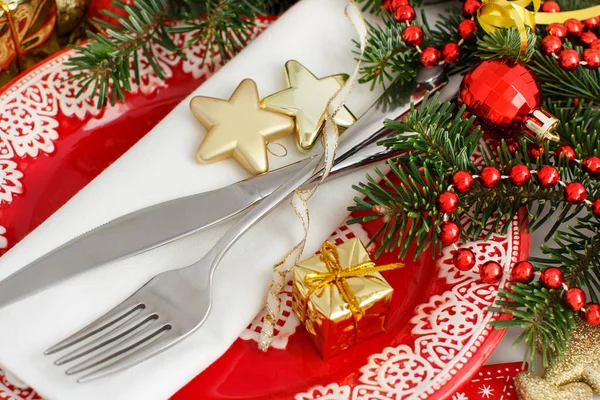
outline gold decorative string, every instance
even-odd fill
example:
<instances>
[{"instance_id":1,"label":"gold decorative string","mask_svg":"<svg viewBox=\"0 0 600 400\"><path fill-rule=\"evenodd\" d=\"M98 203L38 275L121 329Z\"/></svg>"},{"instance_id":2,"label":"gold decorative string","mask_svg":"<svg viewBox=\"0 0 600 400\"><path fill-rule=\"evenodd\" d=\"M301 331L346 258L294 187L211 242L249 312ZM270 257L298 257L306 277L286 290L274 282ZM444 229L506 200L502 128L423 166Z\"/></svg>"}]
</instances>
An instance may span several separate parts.
<instances>
[{"instance_id":1,"label":"gold decorative string","mask_svg":"<svg viewBox=\"0 0 600 400\"><path fill-rule=\"evenodd\" d=\"M281 306L279 296L285 286L288 275L294 265L299 259L303 252L308 234L310 223L309 209L307 203L323 180L327 178L333 164L338 142L338 130L334 120L335 115L344 105L358 79L360 63L357 63L355 69L345 84L330 100L327 106L327 116L322 137L325 151L323 165L318 167L324 169L321 179L309 189L295 191L290 202L291 206L301 223L304 231L303 237L273 268L273 274L265 305L266 313L261 328L261 335L258 347L263 351L267 351L273 339L275 325L279 315ZM349 0L345 10L346 15L354 27L359 37L360 53L364 54L366 45L367 29L366 24L358 7L353 0Z\"/></svg>"},{"instance_id":2,"label":"gold decorative string","mask_svg":"<svg viewBox=\"0 0 600 400\"><path fill-rule=\"evenodd\" d=\"M20 42L17 29L15 25L9 5L4 2L0 0L0 8L2 8L6 17L15 48L17 63L17 67L19 71L22 71L22 54L21 49Z\"/></svg>"}]
</instances>

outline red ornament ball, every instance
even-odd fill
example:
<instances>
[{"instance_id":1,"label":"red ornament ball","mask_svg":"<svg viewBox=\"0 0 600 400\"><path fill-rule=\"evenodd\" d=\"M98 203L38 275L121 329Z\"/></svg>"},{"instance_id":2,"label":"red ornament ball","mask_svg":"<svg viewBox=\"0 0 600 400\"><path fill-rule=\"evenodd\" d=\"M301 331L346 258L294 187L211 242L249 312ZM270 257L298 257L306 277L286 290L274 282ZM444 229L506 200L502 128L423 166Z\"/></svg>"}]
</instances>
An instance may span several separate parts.
<instances>
[{"instance_id":1,"label":"red ornament ball","mask_svg":"<svg viewBox=\"0 0 600 400\"><path fill-rule=\"evenodd\" d=\"M409 5L402 5L396 9L394 16L395 16L395 19L401 22L410 22L414 20L416 15L414 8Z\"/></svg>"},{"instance_id":2,"label":"red ornament ball","mask_svg":"<svg viewBox=\"0 0 600 400\"><path fill-rule=\"evenodd\" d=\"M452 213L456 211L458 207L459 201L458 196L453 192L448 191L442 193L438 196L436 204L439 211L446 213Z\"/></svg>"},{"instance_id":3,"label":"red ornament ball","mask_svg":"<svg viewBox=\"0 0 600 400\"><path fill-rule=\"evenodd\" d=\"M463 248L459 248L461 249L456 250L453 257L453 263L456 268L462 271L467 271L471 270L474 266L476 262L475 254L469 249Z\"/></svg>"},{"instance_id":4,"label":"red ornament ball","mask_svg":"<svg viewBox=\"0 0 600 400\"><path fill-rule=\"evenodd\" d=\"M559 268L551 267L544 270L541 274L540 280L541 280L543 286L549 289L555 289L560 287L563 283L564 279L562 271Z\"/></svg>"},{"instance_id":5,"label":"red ornament ball","mask_svg":"<svg viewBox=\"0 0 600 400\"><path fill-rule=\"evenodd\" d=\"M473 21L469 19L470 20L464 20L460 22L457 29L459 35L462 39L469 40L474 38L476 33L478 29L477 24Z\"/></svg>"},{"instance_id":6,"label":"red ornament ball","mask_svg":"<svg viewBox=\"0 0 600 400\"><path fill-rule=\"evenodd\" d=\"M559 53L562 48L563 44L561 39L555 36L548 36L544 37L541 43L541 49L543 53L547 55Z\"/></svg>"},{"instance_id":7,"label":"red ornament ball","mask_svg":"<svg viewBox=\"0 0 600 400\"><path fill-rule=\"evenodd\" d=\"M384 0L383 5L388 11L393 12L397 11L395 10L401 6L410 4L408 0Z\"/></svg>"},{"instance_id":8,"label":"red ornament ball","mask_svg":"<svg viewBox=\"0 0 600 400\"><path fill-rule=\"evenodd\" d=\"M461 51L459 45L454 42L449 42L444 45L442 49L442 54L444 61L448 64L456 64L459 60L461 55Z\"/></svg>"},{"instance_id":9,"label":"red ornament ball","mask_svg":"<svg viewBox=\"0 0 600 400\"><path fill-rule=\"evenodd\" d=\"M583 23L580 21L576 19L568 19L563 23L565 27L567 30L568 35L572 37L579 37L583 32Z\"/></svg>"},{"instance_id":10,"label":"red ornament ball","mask_svg":"<svg viewBox=\"0 0 600 400\"><path fill-rule=\"evenodd\" d=\"M483 168L483 169L480 175L483 185L488 188L494 188L501 180L501 174L499 170L495 167L491 166L487 166Z\"/></svg>"},{"instance_id":11,"label":"red ornament ball","mask_svg":"<svg viewBox=\"0 0 600 400\"><path fill-rule=\"evenodd\" d=\"M475 15L480 8L481 8L482 4L479 0L466 0L463 5L462 9L462 13L465 18L469 18Z\"/></svg>"},{"instance_id":12,"label":"red ornament ball","mask_svg":"<svg viewBox=\"0 0 600 400\"><path fill-rule=\"evenodd\" d=\"M503 271L501 265L494 261L488 261L480 266L480 277L483 281L487 283L492 284L499 282L502 276Z\"/></svg>"},{"instance_id":13,"label":"red ornament ball","mask_svg":"<svg viewBox=\"0 0 600 400\"><path fill-rule=\"evenodd\" d=\"M583 166L587 173L588 172L591 176L596 176L600 175L600 157L595 156L591 156L583 160Z\"/></svg>"},{"instance_id":14,"label":"red ornament ball","mask_svg":"<svg viewBox=\"0 0 600 400\"><path fill-rule=\"evenodd\" d=\"M581 204L586 198L587 193L585 187L581 183L577 182L572 182L567 184L565 188L565 200L571 204Z\"/></svg>"},{"instance_id":15,"label":"red ornament ball","mask_svg":"<svg viewBox=\"0 0 600 400\"><path fill-rule=\"evenodd\" d=\"M571 288L565 291L563 295L563 302L571 309L576 311L581 309L585 305L586 299L585 293L582 289L574 287L576 288Z\"/></svg>"},{"instance_id":16,"label":"red ornament ball","mask_svg":"<svg viewBox=\"0 0 600 400\"><path fill-rule=\"evenodd\" d=\"M410 25L404 29L402 34L402 38L408 45L413 47L417 46L421 44L424 36L423 31L420 27L414 25Z\"/></svg>"},{"instance_id":17,"label":"red ornament ball","mask_svg":"<svg viewBox=\"0 0 600 400\"><path fill-rule=\"evenodd\" d=\"M559 57L558 61L561 68L567 71L571 71L575 69L579 66L580 61L580 57L579 53L575 50L571 49L565 49L559 53Z\"/></svg>"},{"instance_id":18,"label":"red ornament ball","mask_svg":"<svg viewBox=\"0 0 600 400\"><path fill-rule=\"evenodd\" d=\"M542 5L541 10L544 12L558 12L560 11L560 7L558 3L554 1L545 1Z\"/></svg>"},{"instance_id":19,"label":"red ornament ball","mask_svg":"<svg viewBox=\"0 0 600 400\"><path fill-rule=\"evenodd\" d=\"M573 147L567 145L564 145L557 147L554 154L555 158L559 159L563 157L569 159L567 160L572 161L575 159L576 155L574 150Z\"/></svg>"},{"instance_id":20,"label":"red ornament ball","mask_svg":"<svg viewBox=\"0 0 600 400\"><path fill-rule=\"evenodd\" d=\"M593 49L600 49L600 39L594 41L590 44L590 48Z\"/></svg>"},{"instance_id":21,"label":"red ornament ball","mask_svg":"<svg viewBox=\"0 0 600 400\"><path fill-rule=\"evenodd\" d=\"M515 164L510 171L510 178L513 184L519 187L523 186L529 181L531 177L531 173L529 168L523 164Z\"/></svg>"},{"instance_id":22,"label":"red ornament ball","mask_svg":"<svg viewBox=\"0 0 600 400\"><path fill-rule=\"evenodd\" d=\"M445 221L440 224L440 230L438 234L438 237L442 244L447 245L454 243L458 241L460 237L460 229L458 225L454 222L450 221Z\"/></svg>"},{"instance_id":23,"label":"red ornament ball","mask_svg":"<svg viewBox=\"0 0 600 400\"><path fill-rule=\"evenodd\" d=\"M452 182L454 187L458 192L463 193L467 192L471 190L474 183L474 180L472 176L468 171L460 170L454 174L452 178Z\"/></svg>"},{"instance_id":24,"label":"red ornament ball","mask_svg":"<svg viewBox=\"0 0 600 400\"><path fill-rule=\"evenodd\" d=\"M592 202L592 212L595 217L600 218L600 197Z\"/></svg>"},{"instance_id":25,"label":"red ornament ball","mask_svg":"<svg viewBox=\"0 0 600 400\"><path fill-rule=\"evenodd\" d=\"M560 179L559 173L557 169L551 166L544 166L539 169L538 174L538 179L541 185L546 188L554 187L558 183Z\"/></svg>"},{"instance_id":26,"label":"red ornament ball","mask_svg":"<svg viewBox=\"0 0 600 400\"><path fill-rule=\"evenodd\" d=\"M528 148L528 154L530 158L534 159L534 160L539 158L544 154L545 150L546 149L542 146L537 146L529 145Z\"/></svg>"},{"instance_id":27,"label":"red ornament ball","mask_svg":"<svg viewBox=\"0 0 600 400\"><path fill-rule=\"evenodd\" d=\"M522 283L526 284L532 282L535 276L534 268L532 264L526 261L522 261L517 263L513 268L511 274L512 280L515 282Z\"/></svg>"},{"instance_id":28,"label":"red ornament ball","mask_svg":"<svg viewBox=\"0 0 600 400\"><path fill-rule=\"evenodd\" d=\"M588 31L587 32L583 32L580 37L581 42L587 47L590 47L593 42L598 39L597 35L592 32Z\"/></svg>"},{"instance_id":29,"label":"red ornament ball","mask_svg":"<svg viewBox=\"0 0 600 400\"><path fill-rule=\"evenodd\" d=\"M600 17L598 16L584 20L583 22L586 28L590 30L592 30L598 28L600 25Z\"/></svg>"},{"instance_id":30,"label":"red ornament ball","mask_svg":"<svg viewBox=\"0 0 600 400\"><path fill-rule=\"evenodd\" d=\"M427 68L434 68L439 64L441 57L440 51L432 47L426 47L422 52L420 58L422 64Z\"/></svg>"},{"instance_id":31,"label":"red ornament ball","mask_svg":"<svg viewBox=\"0 0 600 400\"><path fill-rule=\"evenodd\" d=\"M600 67L600 50L598 49L585 49L583 55L583 59L586 63L585 67L589 69L596 69Z\"/></svg>"},{"instance_id":32,"label":"red ornament ball","mask_svg":"<svg viewBox=\"0 0 600 400\"><path fill-rule=\"evenodd\" d=\"M592 326L596 326L600 324L600 305L596 304L597 303L590 302L582 309L581 316L584 322Z\"/></svg>"},{"instance_id":33,"label":"red ornament ball","mask_svg":"<svg viewBox=\"0 0 600 400\"><path fill-rule=\"evenodd\" d=\"M546 33L550 35L555 36L561 39L562 39L566 38L567 34L567 30L565 26L563 24L557 23L552 23L546 27Z\"/></svg>"}]
</instances>

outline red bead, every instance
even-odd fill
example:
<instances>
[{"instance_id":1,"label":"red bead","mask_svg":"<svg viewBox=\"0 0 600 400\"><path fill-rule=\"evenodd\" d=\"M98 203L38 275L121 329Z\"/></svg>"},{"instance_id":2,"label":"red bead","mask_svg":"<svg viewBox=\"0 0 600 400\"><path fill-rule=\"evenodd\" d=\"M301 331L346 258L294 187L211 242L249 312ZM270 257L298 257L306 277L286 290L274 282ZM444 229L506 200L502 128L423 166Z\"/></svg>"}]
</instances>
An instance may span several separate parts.
<instances>
[{"instance_id":1,"label":"red bead","mask_svg":"<svg viewBox=\"0 0 600 400\"><path fill-rule=\"evenodd\" d=\"M541 9L543 13L544 12L558 12L560 11L560 7L558 3L554 1L545 1L542 5Z\"/></svg>"},{"instance_id":2,"label":"red bead","mask_svg":"<svg viewBox=\"0 0 600 400\"><path fill-rule=\"evenodd\" d=\"M549 289L554 289L559 288L562 284L564 280L562 271L559 268L551 267L544 270L541 274L540 280L541 280L543 286Z\"/></svg>"},{"instance_id":3,"label":"red bead","mask_svg":"<svg viewBox=\"0 0 600 400\"><path fill-rule=\"evenodd\" d=\"M544 153L546 149L542 146L535 146L531 145L529 146L528 147L528 154L530 158L535 160L536 159L540 158Z\"/></svg>"},{"instance_id":4,"label":"red bead","mask_svg":"<svg viewBox=\"0 0 600 400\"><path fill-rule=\"evenodd\" d=\"M600 175L600 157L594 156L590 156L583 161L583 166L587 173L588 172L591 176L596 176Z\"/></svg>"},{"instance_id":5,"label":"red bead","mask_svg":"<svg viewBox=\"0 0 600 400\"><path fill-rule=\"evenodd\" d=\"M459 201L458 196L453 192L446 191L440 194L438 197L436 202L438 210L444 213L452 213L456 211L458 207Z\"/></svg>"},{"instance_id":6,"label":"red bead","mask_svg":"<svg viewBox=\"0 0 600 400\"><path fill-rule=\"evenodd\" d=\"M410 22L414 20L416 15L414 8L409 5L402 5L396 9L394 16L395 16L395 19L401 22Z\"/></svg>"},{"instance_id":7,"label":"red bead","mask_svg":"<svg viewBox=\"0 0 600 400\"><path fill-rule=\"evenodd\" d=\"M586 31L588 32L583 32L580 37L581 42L587 47L590 47L593 42L598 39L597 35L592 32Z\"/></svg>"},{"instance_id":8,"label":"red bead","mask_svg":"<svg viewBox=\"0 0 600 400\"><path fill-rule=\"evenodd\" d=\"M576 288L571 288L565 291L563 295L563 302L571 309L576 311L581 309L585 305L586 299L585 293L582 289L574 287Z\"/></svg>"},{"instance_id":9,"label":"red bead","mask_svg":"<svg viewBox=\"0 0 600 400\"><path fill-rule=\"evenodd\" d=\"M385 0L382 5L389 11L393 13L401 6L410 4L408 0Z\"/></svg>"},{"instance_id":10,"label":"red bead","mask_svg":"<svg viewBox=\"0 0 600 400\"><path fill-rule=\"evenodd\" d=\"M459 60L461 55L461 51L459 45L454 42L449 42L444 45L442 49L442 54L444 61L448 64L456 64Z\"/></svg>"},{"instance_id":11,"label":"red bead","mask_svg":"<svg viewBox=\"0 0 600 400\"><path fill-rule=\"evenodd\" d=\"M463 5L462 9L462 13L465 18L469 18L475 15L482 5L480 1L478 0L466 0Z\"/></svg>"},{"instance_id":12,"label":"red bead","mask_svg":"<svg viewBox=\"0 0 600 400\"><path fill-rule=\"evenodd\" d=\"M592 49L596 49L600 50L600 39L597 39L590 44L590 48Z\"/></svg>"},{"instance_id":13,"label":"red bead","mask_svg":"<svg viewBox=\"0 0 600 400\"><path fill-rule=\"evenodd\" d=\"M427 68L433 68L439 64L441 56L440 51L432 47L426 47L422 52L420 58L422 64Z\"/></svg>"},{"instance_id":14,"label":"red bead","mask_svg":"<svg viewBox=\"0 0 600 400\"><path fill-rule=\"evenodd\" d=\"M600 17L598 16L584 20L583 22L586 28L590 30L592 30L598 28L600 25Z\"/></svg>"},{"instance_id":15,"label":"red bead","mask_svg":"<svg viewBox=\"0 0 600 400\"><path fill-rule=\"evenodd\" d=\"M591 69L597 69L600 65L600 50L596 49L585 49L583 55L583 59L586 63L586 68Z\"/></svg>"},{"instance_id":16,"label":"red bead","mask_svg":"<svg viewBox=\"0 0 600 400\"><path fill-rule=\"evenodd\" d=\"M567 184L565 188L565 200L571 204L581 204L586 198L587 193L585 187L581 183L577 182L572 182Z\"/></svg>"},{"instance_id":17,"label":"red bead","mask_svg":"<svg viewBox=\"0 0 600 400\"><path fill-rule=\"evenodd\" d=\"M563 44L561 39L555 36L551 35L544 37L541 43L541 49L544 54L549 55L555 53L559 53L562 48Z\"/></svg>"},{"instance_id":18,"label":"red bead","mask_svg":"<svg viewBox=\"0 0 600 400\"><path fill-rule=\"evenodd\" d=\"M487 166L483 168L480 176L482 181L483 185L488 188L494 188L501 180L501 174L497 168L492 166Z\"/></svg>"},{"instance_id":19,"label":"red bead","mask_svg":"<svg viewBox=\"0 0 600 400\"><path fill-rule=\"evenodd\" d=\"M596 326L600 324L600 305L590 302L582 309L581 316L584 322L592 326Z\"/></svg>"},{"instance_id":20,"label":"red bead","mask_svg":"<svg viewBox=\"0 0 600 400\"><path fill-rule=\"evenodd\" d=\"M419 27L414 25L410 25L404 29L402 34L402 38L407 45L412 46L417 46L421 44L423 40L424 35L423 34L423 30Z\"/></svg>"},{"instance_id":21,"label":"red bead","mask_svg":"<svg viewBox=\"0 0 600 400\"><path fill-rule=\"evenodd\" d=\"M477 25L474 21L470 20L464 20L459 23L457 30L459 35L462 39L468 40L474 38L476 31L477 33L478 27Z\"/></svg>"},{"instance_id":22,"label":"red bead","mask_svg":"<svg viewBox=\"0 0 600 400\"><path fill-rule=\"evenodd\" d=\"M575 50L571 49L565 49L559 53L559 63L562 69L567 71L571 71L575 69L579 66L580 61L580 57L579 53Z\"/></svg>"},{"instance_id":23,"label":"red bead","mask_svg":"<svg viewBox=\"0 0 600 400\"><path fill-rule=\"evenodd\" d=\"M570 161L574 160L576 155L574 150L571 146L565 145L563 145L558 147L555 151L554 156L557 158L566 158Z\"/></svg>"},{"instance_id":24,"label":"red bead","mask_svg":"<svg viewBox=\"0 0 600 400\"><path fill-rule=\"evenodd\" d=\"M539 169L538 174L538 179L541 185L546 188L554 187L558 183L560 179L559 173L557 169L551 166L544 166Z\"/></svg>"},{"instance_id":25,"label":"red bead","mask_svg":"<svg viewBox=\"0 0 600 400\"><path fill-rule=\"evenodd\" d=\"M494 261L488 261L480 266L480 272L479 270L481 280L487 283L492 284L499 282L502 276L503 271L501 265Z\"/></svg>"},{"instance_id":26,"label":"red bead","mask_svg":"<svg viewBox=\"0 0 600 400\"><path fill-rule=\"evenodd\" d=\"M453 257L453 263L456 268L462 271L467 271L471 270L474 266L476 261L475 254L469 249L463 248L459 248L461 249L456 250Z\"/></svg>"},{"instance_id":27,"label":"red bead","mask_svg":"<svg viewBox=\"0 0 600 400\"><path fill-rule=\"evenodd\" d=\"M515 164L510 171L510 178L513 184L519 187L523 186L529 181L531 177L531 173L529 168L523 164Z\"/></svg>"},{"instance_id":28,"label":"red bead","mask_svg":"<svg viewBox=\"0 0 600 400\"><path fill-rule=\"evenodd\" d=\"M561 39L564 39L567 35L567 31L566 27L562 24L558 23L552 23L546 27L546 33L550 35L555 36Z\"/></svg>"},{"instance_id":29,"label":"red bead","mask_svg":"<svg viewBox=\"0 0 600 400\"><path fill-rule=\"evenodd\" d=\"M568 35L572 37L579 37L583 32L583 23L580 21L576 19L568 19L563 23L565 27L567 30Z\"/></svg>"},{"instance_id":30,"label":"red bead","mask_svg":"<svg viewBox=\"0 0 600 400\"><path fill-rule=\"evenodd\" d=\"M460 237L460 229L458 225L454 222L450 221L445 221L440 224L440 232L438 233L438 237L442 244L447 245L454 243L458 241Z\"/></svg>"},{"instance_id":31,"label":"red bead","mask_svg":"<svg viewBox=\"0 0 600 400\"><path fill-rule=\"evenodd\" d=\"M517 263L513 268L511 274L512 280L516 282L526 284L532 282L535 276L534 268L532 264L526 261L522 261Z\"/></svg>"},{"instance_id":32,"label":"red bead","mask_svg":"<svg viewBox=\"0 0 600 400\"><path fill-rule=\"evenodd\" d=\"M592 212L595 217L600 218L600 197L592 202Z\"/></svg>"},{"instance_id":33,"label":"red bead","mask_svg":"<svg viewBox=\"0 0 600 400\"><path fill-rule=\"evenodd\" d=\"M463 193L467 192L471 190L474 183L474 180L472 176L468 171L460 170L454 174L452 178L452 182L454 187L458 192Z\"/></svg>"}]
</instances>

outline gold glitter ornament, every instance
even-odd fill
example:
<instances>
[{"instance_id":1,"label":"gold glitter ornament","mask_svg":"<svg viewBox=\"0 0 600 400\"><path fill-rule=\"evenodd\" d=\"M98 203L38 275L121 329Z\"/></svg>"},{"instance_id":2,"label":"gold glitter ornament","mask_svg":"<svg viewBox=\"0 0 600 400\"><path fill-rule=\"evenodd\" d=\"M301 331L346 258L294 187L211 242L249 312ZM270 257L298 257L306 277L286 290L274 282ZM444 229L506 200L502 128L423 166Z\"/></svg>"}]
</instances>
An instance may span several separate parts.
<instances>
[{"instance_id":1,"label":"gold glitter ornament","mask_svg":"<svg viewBox=\"0 0 600 400\"><path fill-rule=\"evenodd\" d=\"M260 106L258 90L255 82L250 79L244 79L239 85L229 100L200 96L193 97L189 105L192 112L208 131L197 152L196 158L201 163L210 163L233 157L245 168L253 174L260 174L268 171L268 162L266 142L278 139L292 133L294 129L294 122L292 118L282 114L264 110Z\"/></svg>"},{"instance_id":2,"label":"gold glitter ornament","mask_svg":"<svg viewBox=\"0 0 600 400\"><path fill-rule=\"evenodd\" d=\"M515 387L520 400L591 400L594 393L600 393L600 327L593 327L578 319L576 327L572 329L569 341L562 356L556 360L554 365L548 368L540 378L528 372L520 373L515 379Z\"/></svg>"},{"instance_id":3,"label":"gold glitter ornament","mask_svg":"<svg viewBox=\"0 0 600 400\"><path fill-rule=\"evenodd\" d=\"M346 74L333 75L322 78L318 78L298 61L290 60L285 65L286 80L289 88L273 94L263 99L260 104L264 109L283 113L296 119L296 140L298 147L301 151L308 151L313 147L323 128L326 117L327 106L330 100L344 85L348 78ZM344 105L335 116L334 121L338 126L346 128L356 121L355 117Z\"/></svg>"}]
</instances>

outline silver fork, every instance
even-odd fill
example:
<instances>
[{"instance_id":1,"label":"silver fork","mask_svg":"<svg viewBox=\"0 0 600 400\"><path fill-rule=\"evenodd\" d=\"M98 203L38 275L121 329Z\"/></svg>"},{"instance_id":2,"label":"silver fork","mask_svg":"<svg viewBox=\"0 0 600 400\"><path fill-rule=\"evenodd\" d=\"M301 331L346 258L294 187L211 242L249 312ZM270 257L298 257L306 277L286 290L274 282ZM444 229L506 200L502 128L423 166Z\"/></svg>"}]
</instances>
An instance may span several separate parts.
<instances>
[{"instance_id":1,"label":"silver fork","mask_svg":"<svg viewBox=\"0 0 600 400\"><path fill-rule=\"evenodd\" d=\"M87 382L126 369L163 351L184 339L202 325L208 316L211 306L211 291L213 278L216 268L226 253L237 240L271 210L296 189L320 176L322 169L317 170L322 161L322 157L315 157L292 177L259 203L224 234L210 251L197 262L187 267L158 274L127 299L100 318L46 351L47 356L81 345L54 361L58 365L77 363L66 370L67 375L84 374L76 381ZM420 101L424 92L439 85L440 72L429 79L423 79L412 97L404 104L389 110L378 109L375 105L342 135L338 152L347 156L349 164L353 164L352 156L361 156L354 149L361 149L366 136L357 134L361 131L376 132L372 135L382 137L384 130L380 128L386 116L396 117L408 110L411 101Z\"/></svg>"}]
</instances>

